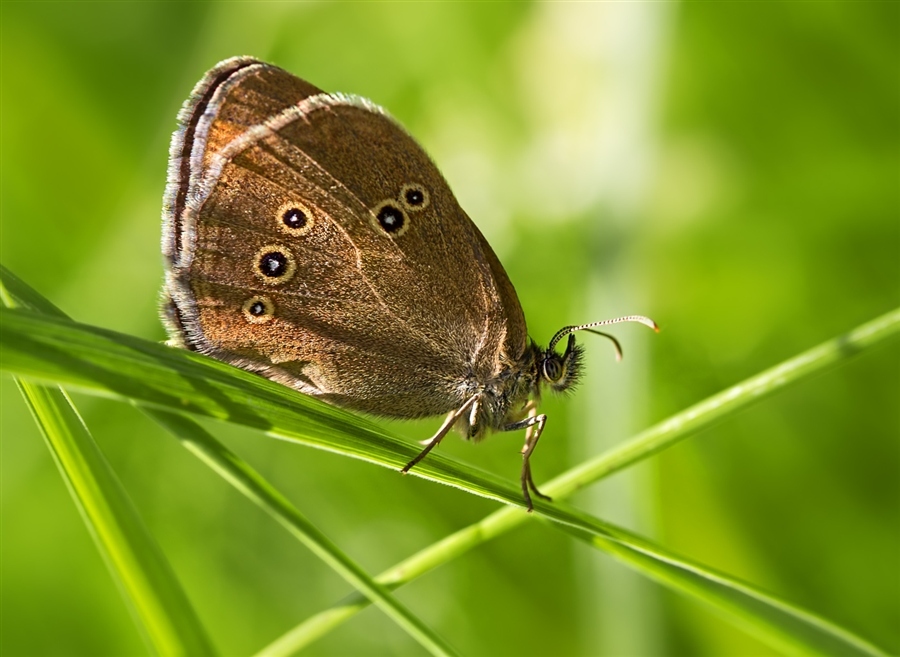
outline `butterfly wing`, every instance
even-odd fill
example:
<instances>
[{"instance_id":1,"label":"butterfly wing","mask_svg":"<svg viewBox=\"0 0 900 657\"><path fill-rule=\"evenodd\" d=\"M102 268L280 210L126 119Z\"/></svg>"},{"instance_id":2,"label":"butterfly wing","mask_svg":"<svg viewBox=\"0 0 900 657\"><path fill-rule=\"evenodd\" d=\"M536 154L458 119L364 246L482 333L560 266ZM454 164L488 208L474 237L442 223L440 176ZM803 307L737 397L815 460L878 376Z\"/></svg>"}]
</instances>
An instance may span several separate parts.
<instances>
[{"instance_id":1,"label":"butterfly wing","mask_svg":"<svg viewBox=\"0 0 900 657\"><path fill-rule=\"evenodd\" d=\"M520 359L527 342L524 318L515 292L493 251L456 201L445 180L418 144L380 108L358 97L323 93L280 69L247 58L222 63L201 82L182 114L182 127L173 140L166 213L168 319L173 334L190 347L263 374L334 403L377 414L410 417L438 414L459 407L484 381L499 374L503 363Z\"/></svg>"}]
</instances>

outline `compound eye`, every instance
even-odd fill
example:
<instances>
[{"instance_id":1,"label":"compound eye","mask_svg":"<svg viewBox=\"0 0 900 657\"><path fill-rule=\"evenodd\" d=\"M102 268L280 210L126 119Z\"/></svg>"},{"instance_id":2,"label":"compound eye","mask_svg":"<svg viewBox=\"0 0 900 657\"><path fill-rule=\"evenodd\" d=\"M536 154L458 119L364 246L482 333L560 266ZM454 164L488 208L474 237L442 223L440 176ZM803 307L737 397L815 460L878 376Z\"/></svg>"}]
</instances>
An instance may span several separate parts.
<instances>
[{"instance_id":1,"label":"compound eye","mask_svg":"<svg viewBox=\"0 0 900 657\"><path fill-rule=\"evenodd\" d=\"M543 364L543 373L546 379L552 382L558 381L562 378L564 369L562 364L558 358L547 358Z\"/></svg>"}]
</instances>

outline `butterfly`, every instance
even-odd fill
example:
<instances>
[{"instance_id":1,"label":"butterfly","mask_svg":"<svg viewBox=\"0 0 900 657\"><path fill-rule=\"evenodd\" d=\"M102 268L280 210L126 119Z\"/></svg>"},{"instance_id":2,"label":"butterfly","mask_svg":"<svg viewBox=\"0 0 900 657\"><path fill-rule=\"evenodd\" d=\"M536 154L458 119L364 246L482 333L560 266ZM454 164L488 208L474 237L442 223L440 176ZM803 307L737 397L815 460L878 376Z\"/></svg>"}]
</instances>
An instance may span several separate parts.
<instances>
[{"instance_id":1,"label":"butterfly","mask_svg":"<svg viewBox=\"0 0 900 657\"><path fill-rule=\"evenodd\" d=\"M475 442L497 431L525 430L521 484L526 509L533 509L531 493L544 498L533 481L530 459L548 419L537 411L541 392L570 390L581 374L582 352L573 332L631 320L657 328L649 318L634 316L561 328L543 349L528 337L524 315L514 288L493 250L457 201L441 173L418 143L383 109L360 96L327 93L277 67L244 56L221 62L204 76L182 108L171 144L163 214L163 251L166 262L163 315L172 344L194 350L264 376L337 406L382 417L417 418L446 414L445 422L402 472L408 472L454 428ZM565 350L555 348L566 337Z\"/></svg>"}]
</instances>

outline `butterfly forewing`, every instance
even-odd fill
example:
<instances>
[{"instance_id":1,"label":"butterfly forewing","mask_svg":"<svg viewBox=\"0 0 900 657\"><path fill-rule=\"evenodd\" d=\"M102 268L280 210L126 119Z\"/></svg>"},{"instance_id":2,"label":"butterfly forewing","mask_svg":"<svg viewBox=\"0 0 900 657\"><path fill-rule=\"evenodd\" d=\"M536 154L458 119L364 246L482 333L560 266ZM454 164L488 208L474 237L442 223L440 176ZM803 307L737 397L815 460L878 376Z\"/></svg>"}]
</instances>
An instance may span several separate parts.
<instances>
[{"instance_id":1,"label":"butterfly forewing","mask_svg":"<svg viewBox=\"0 0 900 657\"><path fill-rule=\"evenodd\" d=\"M440 173L415 141L381 110L360 98L326 94L277 68L242 59L241 65L215 79L216 92L195 94L182 116L184 126L173 141L173 154L191 151L191 167L186 171L182 161L170 167L167 211L177 236L166 289L173 300L169 318L194 347L346 406L379 414L411 417L447 412L466 400L460 384L468 379L483 379L498 371L500 359L519 359L526 346L525 322L515 293L495 255L456 201Z\"/></svg>"}]
</instances>

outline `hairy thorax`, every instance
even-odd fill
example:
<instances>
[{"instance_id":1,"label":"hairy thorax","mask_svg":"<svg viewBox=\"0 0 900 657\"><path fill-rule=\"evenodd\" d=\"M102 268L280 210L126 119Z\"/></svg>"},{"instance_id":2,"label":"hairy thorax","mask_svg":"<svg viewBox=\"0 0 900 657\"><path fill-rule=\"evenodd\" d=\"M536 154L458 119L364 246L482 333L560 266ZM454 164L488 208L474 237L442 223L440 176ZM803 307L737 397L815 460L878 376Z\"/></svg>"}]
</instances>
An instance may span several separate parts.
<instances>
[{"instance_id":1,"label":"hairy thorax","mask_svg":"<svg viewBox=\"0 0 900 657\"><path fill-rule=\"evenodd\" d=\"M477 395L469 411L457 421L455 428L467 438L478 442L494 431L501 430L504 426L522 419L527 415L529 399L537 401L539 394L538 358L541 350L531 342L520 358L514 361L500 357L492 375L479 377L474 373L461 382L459 387L462 398L467 399L473 395Z\"/></svg>"}]
</instances>

